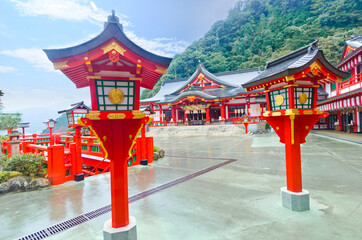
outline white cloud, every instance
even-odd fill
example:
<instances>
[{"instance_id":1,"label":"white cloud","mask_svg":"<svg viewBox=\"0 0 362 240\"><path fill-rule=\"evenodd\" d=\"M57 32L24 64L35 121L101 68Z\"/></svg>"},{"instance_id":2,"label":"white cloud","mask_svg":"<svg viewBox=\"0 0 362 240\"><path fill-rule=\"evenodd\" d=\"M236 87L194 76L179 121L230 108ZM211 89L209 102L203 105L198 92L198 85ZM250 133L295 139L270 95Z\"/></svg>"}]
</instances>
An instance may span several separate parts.
<instances>
[{"instance_id":1,"label":"white cloud","mask_svg":"<svg viewBox=\"0 0 362 240\"><path fill-rule=\"evenodd\" d=\"M150 40L140 37L136 36L132 31L124 31L128 38L129 38L133 41L138 45L147 50L155 54L157 54L162 56L173 57L175 54L183 52L189 44L187 42L183 41L179 41L175 39L169 38L157 38Z\"/></svg>"},{"instance_id":2,"label":"white cloud","mask_svg":"<svg viewBox=\"0 0 362 240\"><path fill-rule=\"evenodd\" d=\"M90 4L92 8L94 11L98 11L98 9L96 5L93 1L90 1Z\"/></svg>"},{"instance_id":3,"label":"white cloud","mask_svg":"<svg viewBox=\"0 0 362 240\"><path fill-rule=\"evenodd\" d=\"M110 13L107 12L102 9L98 8L93 1L85 0L27 0L23 1L19 0L9 0L14 3L15 3L16 7L21 14L25 16L34 16L45 15L50 17L54 19L60 19L80 21L87 21L98 24L105 21ZM125 16L121 16L121 21L123 25L128 26L129 22L124 20Z\"/></svg>"},{"instance_id":4,"label":"white cloud","mask_svg":"<svg viewBox=\"0 0 362 240\"><path fill-rule=\"evenodd\" d=\"M41 70L50 71L54 71L54 69L52 63L47 59L46 55L43 51L42 49L34 48L27 48L29 49L23 48L18 48L20 49L8 50L4 50L0 52L2 54L7 56L19 58L24 60L32 64L36 69Z\"/></svg>"},{"instance_id":5,"label":"white cloud","mask_svg":"<svg viewBox=\"0 0 362 240\"><path fill-rule=\"evenodd\" d=\"M9 0L14 3L21 14L25 16L34 16L45 15L55 19L62 19L78 21L87 21L98 24L107 20L109 13L102 9L97 7L94 1L88 0L13 0ZM183 52L188 45L188 42L181 41L171 38L157 38L150 40L141 37L137 37L132 31L126 31L127 36L134 42L147 50L159 55L167 56L171 57L178 53ZM37 53L37 60L27 59L25 60L33 62L36 67L40 67L49 70L49 67L41 67L43 63L39 53ZM125 27L133 25L127 20L128 17L123 15L117 14L120 18L120 21ZM25 59L25 57L18 57ZM35 52L35 49L31 50Z\"/></svg>"},{"instance_id":6,"label":"white cloud","mask_svg":"<svg viewBox=\"0 0 362 240\"><path fill-rule=\"evenodd\" d=\"M58 108L52 110L56 112L63 109L67 108L70 104L84 100L90 102L89 88L79 89L67 89L66 91L62 90L54 89L43 89L39 88L31 89L17 89L15 90L6 88L1 90L6 94L2 97L2 101L4 105L4 110L11 112L20 111L25 109L38 107L47 108L51 106L58 105Z\"/></svg>"},{"instance_id":7,"label":"white cloud","mask_svg":"<svg viewBox=\"0 0 362 240\"><path fill-rule=\"evenodd\" d=\"M7 66L1 66L0 64L0 73L6 73L15 71L15 68Z\"/></svg>"}]
</instances>

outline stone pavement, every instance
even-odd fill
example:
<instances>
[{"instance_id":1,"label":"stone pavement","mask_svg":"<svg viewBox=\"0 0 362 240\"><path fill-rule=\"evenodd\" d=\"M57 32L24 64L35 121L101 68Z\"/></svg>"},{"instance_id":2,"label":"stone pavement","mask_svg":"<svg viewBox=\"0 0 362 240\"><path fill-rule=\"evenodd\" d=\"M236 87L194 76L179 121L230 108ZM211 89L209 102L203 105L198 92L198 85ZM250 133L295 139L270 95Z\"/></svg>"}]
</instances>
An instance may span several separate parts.
<instances>
[{"instance_id":1,"label":"stone pavement","mask_svg":"<svg viewBox=\"0 0 362 240\"><path fill-rule=\"evenodd\" d=\"M362 133L348 133L343 131L325 130L313 130L312 133L322 136L330 137L335 139L348 141L356 143L362 144Z\"/></svg>"},{"instance_id":2,"label":"stone pavement","mask_svg":"<svg viewBox=\"0 0 362 240\"><path fill-rule=\"evenodd\" d=\"M155 137L155 144L165 150L168 156L149 166L136 166L129 169L130 214L137 219L138 240L187 240L292 239L362 239L362 145L311 134L302 146L303 187L310 192L311 210L306 212L293 212L281 206L280 189L285 183L284 148L275 134L213 137L208 136L186 137ZM46 228L52 225L80 216L110 204L110 192L109 173L87 178L82 182L69 182L63 185L30 192L11 194L0 196L0 239L15 239ZM47 239L72 239L76 240L103 239L102 232L104 222L110 219L110 211L52 236ZM162 191L153 191L157 187Z\"/></svg>"}]
</instances>

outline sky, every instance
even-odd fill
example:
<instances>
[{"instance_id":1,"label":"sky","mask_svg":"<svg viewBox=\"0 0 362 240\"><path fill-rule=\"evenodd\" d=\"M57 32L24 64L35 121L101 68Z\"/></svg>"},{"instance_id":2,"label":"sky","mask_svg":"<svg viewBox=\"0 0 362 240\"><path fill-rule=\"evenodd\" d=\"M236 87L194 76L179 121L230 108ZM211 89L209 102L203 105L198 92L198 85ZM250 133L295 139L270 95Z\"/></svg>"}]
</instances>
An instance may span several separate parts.
<instances>
[{"instance_id":1,"label":"sky","mask_svg":"<svg viewBox=\"0 0 362 240\"><path fill-rule=\"evenodd\" d=\"M164 56L171 57L178 53L183 52L186 47L203 36L217 20L225 19L229 9L233 7L238 0L75 0L0 0L0 88L5 94L2 98L3 107L2 112L8 113L19 112L23 114L22 121L31 123L27 133L39 133L44 127L43 121L59 117L58 111L68 108L70 104L82 101L89 105L90 101L89 88L76 89L75 85L63 74L59 71L54 70L42 49L64 48L74 46L89 40L99 34L103 29L103 25L113 8L122 23L126 35L139 46L151 52Z\"/></svg>"}]
</instances>

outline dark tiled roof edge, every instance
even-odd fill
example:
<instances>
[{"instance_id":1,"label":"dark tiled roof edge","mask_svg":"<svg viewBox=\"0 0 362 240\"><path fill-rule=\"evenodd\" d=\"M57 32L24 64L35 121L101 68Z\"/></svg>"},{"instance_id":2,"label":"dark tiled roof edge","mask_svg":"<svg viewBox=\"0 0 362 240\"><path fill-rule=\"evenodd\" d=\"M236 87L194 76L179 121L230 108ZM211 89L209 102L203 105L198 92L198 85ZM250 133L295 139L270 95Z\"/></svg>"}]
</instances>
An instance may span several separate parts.
<instances>
[{"instance_id":1,"label":"dark tiled roof edge","mask_svg":"<svg viewBox=\"0 0 362 240\"><path fill-rule=\"evenodd\" d=\"M301 55L305 55L308 51L309 48L314 46L317 47L318 40L315 40L315 41L308 45L298 49L288 54L274 60L267 62L265 68L266 69L273 66L277 65L285 61L289 60L293 58L295 58Z\"/></svg>"},{"instance_id":2,"label":"dark tiled roof edge","mask_svg":"<svg viewBox=\"0 0 362 240\"><path fill-rule=\"evenodd\" d=\"M345 63L353 57L362 51L362 46L358 48L354 51L350 53L342 60L336 65L338 67Z\"/></svg>"}]
</instances>

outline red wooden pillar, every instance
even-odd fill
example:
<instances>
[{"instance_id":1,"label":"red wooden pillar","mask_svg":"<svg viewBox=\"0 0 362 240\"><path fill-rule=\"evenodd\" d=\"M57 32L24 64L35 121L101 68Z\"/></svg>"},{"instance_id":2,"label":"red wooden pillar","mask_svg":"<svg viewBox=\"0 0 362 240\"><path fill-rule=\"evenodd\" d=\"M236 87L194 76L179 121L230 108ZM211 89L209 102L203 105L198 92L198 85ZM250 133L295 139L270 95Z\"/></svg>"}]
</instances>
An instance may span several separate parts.
<instances>
[{"instance_id":1,"label":"red wooden pillar","mask_svg":"<svg viewBox=\"0 0 362 240\"><path fill-rule=\"evenodd\" d=\"M342 125L343 127L343 123L341 113L340 111L337 111L337 117L339 122L339 126L340 130L339 128L340 131L343 130Z\"/></svg>"},{"instance_id":2,"label":"red wooden pillar","mask_svg":"<svg viewBox=\"0 0 362 240\"><path fill-rule=\"evenodd\" d=\"M355 123L353 131L356 132L358 132L358 120L357 122L358 118L358 114L357 107L356 107L353 109L354 113L354 125Z\"/></svg>"},{"instance_id":3,"label":"red wooden pillar","mask_svg":"<svg viewBox=\"0 0 362 240\"><path fill-rule=\"evenodd\" d=\"M141 144L140 148L136 148L139 149L141 150L141 160L145 160L146 158L146 139L145 130L145 126L144 124L141 130Z\"/></svg>"},{"instance_id":4,"label":"red wooden pillar","mask_svg":"<svg viewBox=\"0 0 362 240\"><path fill-rule=\"evenodd\" d=\"M207 107L206 110L206 122L209 123L210 123L210 118L209 107Z\"/></svg>"},{"instance_id":5,"label":"red wooden pillar","mask_svg":"<svg viewBox=\"0 0 362 240\"><path fill-rule=\"evenodd\" d=\"M223 103L220 109L220 112L222 120L225 120L225 106Z\"/></svg>"},{"instance_id":6,"label":"red wooden pillar","mask_svg":"<svg viewBox=\"0 0 362 240\"><path fill-rule=\"evenodd\" d=\"M294 91L294 87L289 87L288 90L289 106L290 109L294 109L295 107L295 102L294 98L295 100L294 94L295 96Z\"/></svg>"},{"instance_id":7,"label":"red wooden pillar","mask_svg":"<svg viewBox=\"0 0 362 240\"><path fill-rule=\"evenodd\" d=\"M186 124L187 120L187 114L185 109L184 111L184 121Z\"/></svg>"},{"instance_id":8,"label":"red wooden pillar","mask_svg":"<svg viewBox=\"0 0 362 240\"><path fill-rule=\"evenodd\" d=\"M317 108L317 102L318 96L317 98L318 92L318 87L316 87L312 90L314 90L313 105L313 108Z\"/></svg>"},{"instance_id":9,"label":"red wooden pillar","mask_svg":"<svg viewBox=\"0 0 362 240\"><path fill-rule=\"evenodd\" d=\"M52 132L52 128L49 128L49 134L50 142L50 146L54 145L54 140Z\"/></svg>"},{"instance_id":10,"label":"red wooden pillar","mask_svg":"<svg viewBox=\"0 0 362 240\"><path fill-rule=\"evenodd\" d=\"M75 126L75 134L73 140L73 141L76 145L76 147L75 151L76 151L75 165L72 165L72 168L74 168L74 180L79 181L84 180L84 176L82 166L82 159L81 152L82 148L81 137L81 130L82 126Z\"/></svg>"},{"instance_id":11,"label":"red wooden pillar","mask_svg":"<svg viewBox=\"0 0 362 240\"><path fill-rule=\"evenodd\" d=\"M65 176L64 155L64 146L62 145L52 145L54 146L50 146L47 148L48 154L48 178L50 178L53 185L57 185L62 184L65 182Z\"/></svg>"},{"instance_id":12,"label":"red wooden pillar","mask_svg":"<svg viewBox=\"0 0 362 240\"><path fill-rule=\"evenodd\" d=\"M271 108L269 94L269 90L265 92L266 98L267 107L267 111L271 111Z\"/></svg>"},{"instance_id":13,"label":"red wooden pillar","mask_svg":"<svg viewBox=\"0 0 362 240\"><path fill-rule=\"evenodd\" d=\"M171 109L172 113L172 117L173 123L176 123L177 122L176 119L175 109L176 111L175 106L172 106L172 111Z\"/></svg>"},{"instance_id":14,"label":"red wooden pillar","mask_svg":"<svg viewBox=\"0 0 362 240\"><path fill-rule=\"evenodd\" d=\"M164 119L163 117L163 113L162 106L160 106L160 119L161 125L163 123Z\"/></svg>"}]
</instances>

